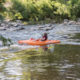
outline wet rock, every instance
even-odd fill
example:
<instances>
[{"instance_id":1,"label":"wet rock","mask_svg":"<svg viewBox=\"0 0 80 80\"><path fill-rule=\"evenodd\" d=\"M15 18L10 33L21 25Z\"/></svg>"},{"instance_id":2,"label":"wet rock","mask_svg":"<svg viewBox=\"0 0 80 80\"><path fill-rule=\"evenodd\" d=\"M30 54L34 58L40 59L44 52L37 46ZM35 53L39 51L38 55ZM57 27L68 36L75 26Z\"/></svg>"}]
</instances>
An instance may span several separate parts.
<instances>
[{"instance_id":1,"label":"wet rock","mask_svg":"<svg viewBox=\"0 0 80 80\"><path fill-rule=\"evenodd\" d=\"M8 22L9 27L18 27L20 25L18 23L14 22Z\"/></svg>"},{"instance_id":2,"label":"wet rock","mask_svg":"<svg viewBox=\"0 0 80 80\"><path fill-rule=\"evenodd\" d=\"M38 30L46 30L47 31L52 29L52 27L53 29L52 24L45 24L44 26L40 26L39 25Z\"/></svg>"},{"instance_id":3,"label":"wet rock","mask_svg":"<svg viewBox=\"0 0 80 80\"><path fill-rule=\"evenodd\" d=\"M14 29L11 28L15 28L15 30L18 28L20 29L18 30L22 30L24 29L20 27L25 25L19 20L15 21L17 22L8 21L4 20L5 21L0 22L0 28L1 26L0 30L14 30Z\"/></svg>"},{"instance_id":4,"label":"wet rock","mask_svg":"<svg viewBox=\"0 0 80 80\"><path fill-rule=\"evenodd\" d=\"M22 23L22 21L20 20L16 20L17 23Z\"/></svg>"},{"instance_id":5,"label":"wet rock","mask_svg":"<svg viewBox=\"0 0 80 80\"><path fill-rule=\"evenodd\" d=\"M48 24L45 26L50 27L52 26L52 24Z\"/></svg>"},{"instance_id":6,"label":"wet rock","mask_svg":"<svg viewBox=\"0 0 80 80\"><path fill-rule=\"evenodd\" d=\"M79 17L76 23L76 25L80 25L80 19Z\"/></svg>"},{"instance_id":7,"label":"wet rock","mask_svg":"<svg viewBox=\"0 0 80 80\"><path fill-rule=\"evenodd\" d=\"M44 30L44 28L38 28L38 30Z\"/></svg>"},{"instance_id":8,"label":"wet rock","mask_svg":"<svg viewBox=\"0 0 80 80\"><path fill-rule=\"evenodd\" d=\"M49 28L50 27L54 24L49 24Z\"/></svg>"},{"instance_id":9,"label":"wet rock","mask_svg":"<svg viewBox=\"0 0 80 80\"><path fill-rule=\"evenodd\" d=\"M38 26L40 28L48 27L52 25L50 24L44 24L46 25Z\"/></svg>"},{"instance_id":10,"label":"wet rock","mask_svg":"<svg viewBox=\"0 0 80 80\"><path fill-rule=\"evenodd\" d=\"M43 30L44 26L38 26L37 30Z\"/></svg>"},{"instance_id":11,"label":"wet rock","mask_svg":"<svg viewBox=\"0 0 80 80\"><path fill-rule=\"evenodd\" d=\"M18 27L20 25L16 23L12 23L11 26L16 27Z\"/></svg>"},{"instance_id":12,"label":"wet rock","mask_svg":"<svg viewBox=\"0 0 80 80\"><path fill-rule=\"evenodd\" d=\"M21 26L20 30L26 29L22 27Z\"/></svg>"},{"instance_id":13,"label":"wet rock","mask_svg":"<svg viewBox=\"0 0 80 80\"><path fill-rule=\"evenodd\" d=\"M47 27L43 29L47 31L52 29L54 27Z\"/></svg>"},{"instance_id":14,"label":"wet rock","mask_svg":"<svg viewBox=\"0 0 80 80\"><path fill-rule=\"evenodd\" d=\"M80 25L80 22L77 22L76 25Z\"/></svg>"},{"instance_id":15,"label":"wet rock","mask_svg":"<svg viewBox=\"0 0 80 80\"><path fill-rule=\"evenodd\" d=\"M3 27L7 25L5 23L1 23L1 27Z\"/></svg>"},{"instance_id":16,"label":"wet rock","mask_svg":"<svg viewBox=\"0 0 80 80\"><path fill-rule=\"evenodd\" d=\"M44 26L38 26L39 30L41 28L44 28Z\"/></svg>"},{"instance_id":17,"label":"wet rock","mask_svg":"<svg viewBox=\"0 0 80 80\"><path fill-rule=\"evenodd\" d=\"M77 22L80 22L80 18L78 18Z\"/></svg>"},{"instance_id":18,"label":"wet rock","mask_svg":"<svg viewBox=\"0 0 80 80\"><path fill-rule=\"evenodd\" d=\"M64 22L69 22L69 20L68 19L64 19Z\"/></svg>"},{"instance_id":19,"label":"wet rock","mask_svg":"<svg viewBox=\"0 0 80 80\"><path fill-rule=\"evenodd\" d=\"M68 19L64 19L63 24L66 24L70 21Z\"/></svg>"},{"instance_id":20,"label":"wet rock","mask_svg":"<svg viewBox=\"0 0 80 80\"><path fill-rule=\"evenodd\" d=\"M3 30L7 30L5 27Z\"/></svg>"},{"instance_id":21,"label":"wet rock","mask_svg":"<svg viewBox=\"0 0 80 80\"><path fill-rule=\"evenodd\" d=\"M49 24L45 24L44 27L49 27L51 25Z\"/></svg>"},{"instance_id":22,"label":"wet rock","mask_svg":"<svg viewBox=\"0 0 80 80\"><path fill-rule=\"evenodd\" d=\"M6 28L2 27L0 27L0 30L6 30Z\"/></svg>"},{"instance_id":23,"label":"wet rock","mask_svg":"<svg viewBox=\"0 0 80 80\"><path fill-rule=\"evenodd\" d=\"M22 27L18 29L16 29L17 31L26 29Z\"/></svg>"},{"instance_id":24,"label":"wet rock","mask_svg":"<svg viewBox=\"0 0 80 80\"><path fill-rule=\"evenodd\" d=\"M70 21L69 20L68 25L75 25L76 23L76 21Z\"/></svg>"},{"instance_id":25,"label":"wet rock","mask_svg":"<svg viewBox=\"0 0 80 80\"><path fill-rule=\"evenodd\" d=\"M7 24L10 26L14 26L13 22L8 22Z\"/></svg>"},{"instance_id":26,"label":"wet rock","mask_svg":"<svg viewBox=\"0 0 80 80\"><path fill-rule=\"evenodd\" d=\"M31 31L35 31L38 30L38 27L34 28L33 26L31 29Z\"/></svg>"},{"instance_id":27,"label":"wet rock","mask_svg":"<svg viewBox=\"0 0 80 80\"><path fill-rule=\"evenodd\" d=\"M19 26L24 26L24 25L21 20L16 20L16 24Z\"/></svg>"}]
</instances>

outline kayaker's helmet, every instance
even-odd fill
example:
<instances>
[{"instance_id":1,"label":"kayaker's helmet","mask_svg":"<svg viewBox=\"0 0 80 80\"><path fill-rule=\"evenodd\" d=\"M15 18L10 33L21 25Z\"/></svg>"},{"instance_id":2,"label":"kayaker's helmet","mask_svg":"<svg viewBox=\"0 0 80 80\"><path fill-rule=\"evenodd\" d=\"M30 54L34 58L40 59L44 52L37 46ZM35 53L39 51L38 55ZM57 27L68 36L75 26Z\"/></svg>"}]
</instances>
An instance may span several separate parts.
<instances>
[{"instance_id":1,"label":"kayaker's helmet","mask_svg":"<svg viewBox=\"0 0 80 80\"><path fill-rule=\"evenodd\" d=\"M44 33L44 36L47 36L47 33Z\"/></svg>"}]
</instances>

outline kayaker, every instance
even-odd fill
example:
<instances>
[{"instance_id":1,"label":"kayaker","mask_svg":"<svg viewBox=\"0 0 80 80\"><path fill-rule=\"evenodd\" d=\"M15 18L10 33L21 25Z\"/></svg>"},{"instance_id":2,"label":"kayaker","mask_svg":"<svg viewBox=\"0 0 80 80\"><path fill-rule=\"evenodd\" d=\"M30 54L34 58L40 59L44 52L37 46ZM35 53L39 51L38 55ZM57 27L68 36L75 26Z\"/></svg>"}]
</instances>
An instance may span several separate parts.
<instances>
[{"instance_id":1,"label":"kayaker","mask_svg":"<svg viewBox=\"0 0 80 80\"><path fill-rule=\"evenodd\" d=\"M47 33L44 33L42 37L42 38L35 40L34 38L30 38L30 40L39 41L46 41L48 38Z\"/></svg>"},{"instance_id":2,"label":"kayaker","mask_svg":"<svg viewBox=\"0 0 80 80\"><path fill-rule=\"evenodd\" d=\"M47 33L44 33L41 39L41 41L45 41L49 38L48 37Z\"/></svg>"}]
</instances>

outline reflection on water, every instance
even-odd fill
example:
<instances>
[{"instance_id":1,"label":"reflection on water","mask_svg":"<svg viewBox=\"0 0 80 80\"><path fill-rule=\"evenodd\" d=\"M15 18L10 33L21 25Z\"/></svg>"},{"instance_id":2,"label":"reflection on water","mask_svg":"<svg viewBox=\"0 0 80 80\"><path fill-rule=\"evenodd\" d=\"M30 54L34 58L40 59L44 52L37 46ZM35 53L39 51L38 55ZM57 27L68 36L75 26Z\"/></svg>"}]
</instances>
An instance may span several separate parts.
<instances>
[{"instance_id":1,"label":"reflection on water","mask_svg":"<svg viewBox=\"0 0 80 80\"><path fill-rule=\"evenodd\" d=\"M48 49L48 46L46 45L44 46L39 47L41 48L45 51L49 50Z\"/></svg>"},{"instance_id":2,"label":"reflection on water","mask_svg":"<svg viewBox=\"0 0 80 80\"><path fill-rule=\"evenodd\" d=\"M50 51L48 52L53 53L54 52L54 48L55 44L49 44L51 45L47 45L38 47L38 51L39 49L39 48L46 52Z\"/></svg>"},{"instance_id":3,"label":"reflection on water","mask_svg":"<svg viewBox=\"0 0 80 80\"><path fill-rule=\"evenodd\" d=\"M45 51L40 48L38 50L32 49L22 51L14 53L1 53L0 56L0 80L79 80L80 78L80 52L79 48L80 50L80 45L53 45L49 46L49 47L47 51ZM51 48L54 51L52 52L51 53Z\"/></svg>"}]
</instances>

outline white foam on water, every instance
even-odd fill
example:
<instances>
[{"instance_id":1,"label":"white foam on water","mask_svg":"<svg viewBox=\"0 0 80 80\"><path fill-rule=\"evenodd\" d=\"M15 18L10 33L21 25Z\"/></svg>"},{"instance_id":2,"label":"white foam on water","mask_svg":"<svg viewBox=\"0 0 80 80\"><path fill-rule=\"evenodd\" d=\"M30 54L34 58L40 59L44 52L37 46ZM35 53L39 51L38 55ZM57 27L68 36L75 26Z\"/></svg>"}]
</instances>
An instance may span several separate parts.
<instances>
[{"instance_id":1,"label":"white foam on water","mask_svg":"<svg viewBox=\"0 0 80 80\"><path fill-rule=\"evenodd\" d=\"M67 42L69 41L65 42L67 41L63 41L59 44L65 44L76 45L80 45L80 42Z\"/></svg>"},{"instance_id":2,"label":"white foam on water","mask_svg":"<svg viewBox=\"0 0 80 80\"><path fill-rule=\"evenodd\" d=\"M2 47L0 49L0 53L3 52L9 53L10 52L15 52L28 49L31 48L36 48L40 46L35 46L27 45L23 45L13 44L13 45Z\"/></svg>"}]
</instances>

